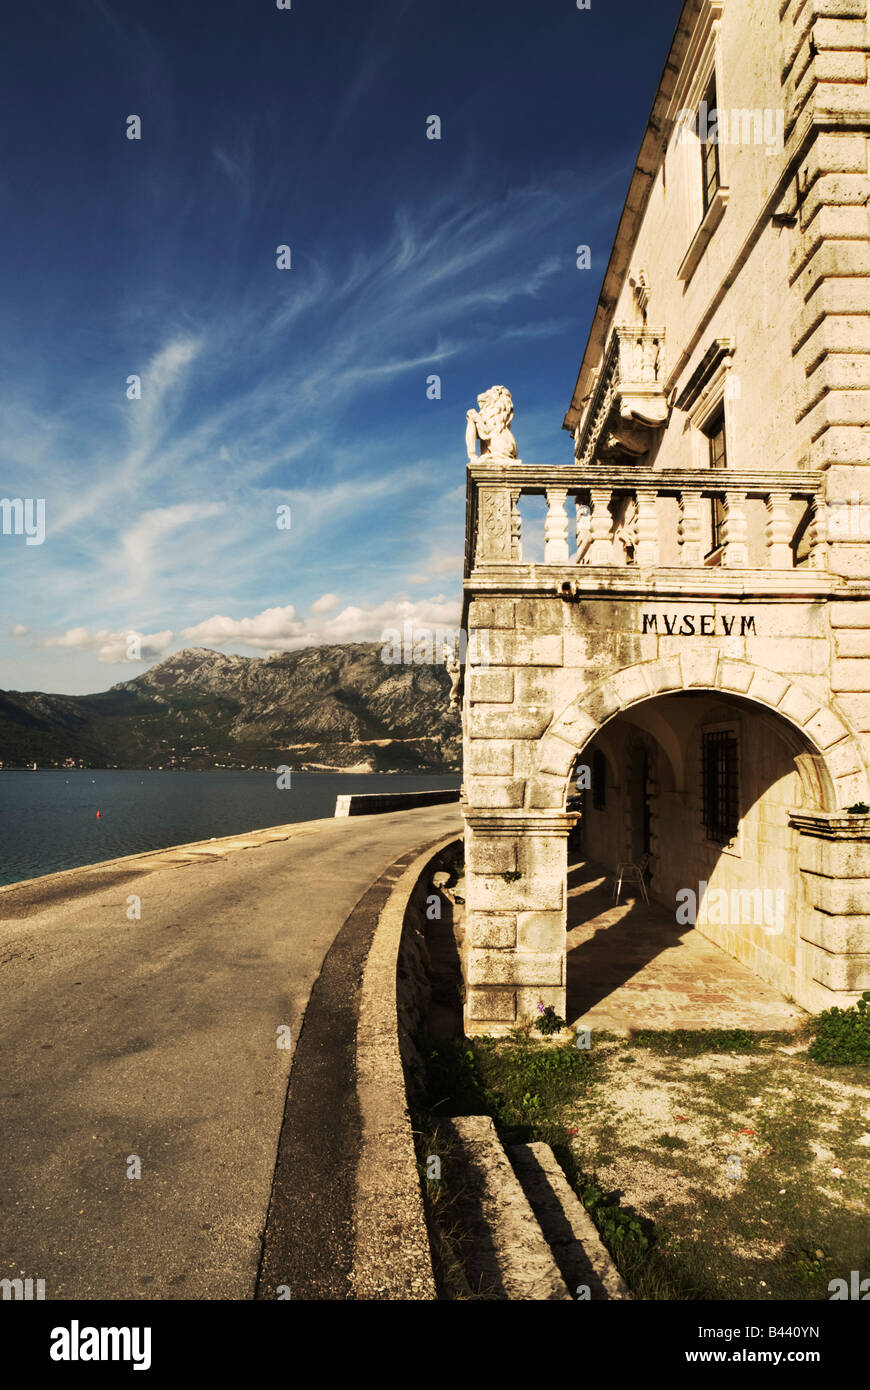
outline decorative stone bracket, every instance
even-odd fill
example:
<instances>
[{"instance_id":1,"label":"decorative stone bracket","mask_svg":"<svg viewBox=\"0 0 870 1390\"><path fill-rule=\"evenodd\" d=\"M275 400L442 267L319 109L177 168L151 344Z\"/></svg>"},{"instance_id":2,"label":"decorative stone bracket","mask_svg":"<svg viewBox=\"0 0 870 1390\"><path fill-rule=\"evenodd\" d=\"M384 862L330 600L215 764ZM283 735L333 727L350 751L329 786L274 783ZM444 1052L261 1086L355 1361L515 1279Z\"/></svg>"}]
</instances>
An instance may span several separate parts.
<instances>
[{"instance_id":1,"label":"decorative stone bracket","mask_svg":"<svg viewBox=\"0 0 870 1390\"><path fill-rule=\"evenodd\" d=\"M664 390L664 329L634 328L623 326L614 329L585 423L574 453L581 467L606 462L624 462L645 456L649 449L653 432L666 422L668 411Z\"/></svg>"}]
</instances>

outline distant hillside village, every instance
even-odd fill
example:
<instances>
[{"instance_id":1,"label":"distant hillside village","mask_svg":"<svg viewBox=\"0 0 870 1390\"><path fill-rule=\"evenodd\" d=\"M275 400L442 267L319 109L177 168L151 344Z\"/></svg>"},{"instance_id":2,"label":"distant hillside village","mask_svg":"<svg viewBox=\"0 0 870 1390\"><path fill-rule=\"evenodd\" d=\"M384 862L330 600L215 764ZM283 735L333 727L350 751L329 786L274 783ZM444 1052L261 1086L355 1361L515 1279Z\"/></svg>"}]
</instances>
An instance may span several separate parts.
<instances>
[{"instance_id":1,"label":"distant hillside village","mask_svg":"<svg viewBox=\"0 0 870 1390\"><path fill-rule=\"evenodd\" d=\"M295 771L398 772L444 772L459 769L461 758L460 720L450 702L451 676L442 664L391 665L383 662L379 642L310 648L266 658L231 656L203 648L180 651L134 679L95 695L70 696L14 692L0 692L0 768L133 768L153 770L224 768L271 771L281 762Z\"/></svg>"}]
</instances>

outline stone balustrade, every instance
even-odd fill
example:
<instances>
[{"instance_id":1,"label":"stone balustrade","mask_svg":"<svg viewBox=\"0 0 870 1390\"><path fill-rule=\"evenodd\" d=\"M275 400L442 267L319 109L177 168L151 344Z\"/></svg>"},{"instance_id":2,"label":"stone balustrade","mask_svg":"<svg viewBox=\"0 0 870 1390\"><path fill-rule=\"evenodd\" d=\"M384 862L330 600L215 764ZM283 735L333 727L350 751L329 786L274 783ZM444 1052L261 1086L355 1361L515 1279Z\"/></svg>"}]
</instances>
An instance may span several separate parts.
<instances>
[{"instance_id":1,"label":"stone balustrade","mask_svg":"<svg viewBox=\"0 0 870 1390\"><path fill-rule=\"evenodd\" d=\"M617 326L613 331L582 430L577 437L575 453L577 463L582 467L616 460L627 455L638 457L647 453L654 431L664 423L668 414L664 386L664 329Z\"/></svg>"},{"instance_id":2,"label":"stone balustrade","mask_svg":"<svg viewBox=\"0 0 870 1390\"><path fill-rule=\"evenodd\" d=\"M823 476L809 471L659 470L628 466L619 468L537 467L515 461L470 465L466 573L531 563L523 554L521 498L540 495L547 499L544 565L574 568L574 577L583 582L578 570L603 568L643 571L678 568L772 571L828 571Z\"/></svg>"}]
</instances>

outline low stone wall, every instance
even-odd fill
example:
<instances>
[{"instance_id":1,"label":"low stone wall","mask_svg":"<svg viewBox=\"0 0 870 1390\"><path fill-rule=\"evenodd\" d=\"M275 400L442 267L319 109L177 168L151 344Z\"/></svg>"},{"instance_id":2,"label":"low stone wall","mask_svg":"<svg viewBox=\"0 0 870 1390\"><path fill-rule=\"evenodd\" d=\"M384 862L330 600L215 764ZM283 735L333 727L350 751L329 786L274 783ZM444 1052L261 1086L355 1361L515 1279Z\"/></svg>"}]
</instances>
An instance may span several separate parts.
<instances>
[{"instance_id":1,"label":"low stone wall","mask_svg":"<svg viewBox=\"0 0 870 1390\"><path fill-rule=\"evenodd\" d=\"M421 928L432 871L445 847L457 841L454 833L418 856L401 875L379 917L362 978L356 1056L357 1090L363 1126L354 1211L355 1238L352 1279L355 1299L436 1299L436 1294L423 1199L406 1092L404 1064L413 1068L416 1050L411 1037L427 1004L426 948Z\"/></svg>"},{"instance_id":2,"label":"low stone wall","mask_svg":"<svg viewBox=\"0 0 870 1390\"><path fill-rule=\"evenodd\" d=\"M350 794L337 796L334 817L341 817L382 813L457 802L460 800L460 788L451 789L400 793Z\"/></svg>"}]
</instances>

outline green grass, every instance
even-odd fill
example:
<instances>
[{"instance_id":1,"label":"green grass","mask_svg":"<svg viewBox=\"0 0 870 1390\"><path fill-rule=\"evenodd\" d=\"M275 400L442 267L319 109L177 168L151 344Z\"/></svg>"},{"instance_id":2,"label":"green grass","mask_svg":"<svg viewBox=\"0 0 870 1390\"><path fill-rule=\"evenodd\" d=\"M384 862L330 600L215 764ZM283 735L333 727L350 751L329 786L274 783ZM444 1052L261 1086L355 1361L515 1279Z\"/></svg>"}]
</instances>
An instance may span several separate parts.
<instances>
[{"instance_id":1,"label":"green grass","mask_svg":"<svg viewBox=\"0 0 870 1390\"><path fill-rule=\"evenodd\" d=\"M424 1046L427 1123L436 1128L439 1115L486 1114L493 1118L504 1143L548 1142L595 1223L635 1298L672 1300L827 1299L829 1281L857 1269L870 1274L870 1241L866 1196L848 1172L840 1188L827 1160L818 1158L812 1144L852 1158L849 1166L856 1175L867 1154L858 1142L868 1127L860 1102L850 1094L834 1109L821 1081L832 1070L803 1053L785 1055L776 1049L793 1035L730 1030L642 1031L630 1039L601 1033L592 1051L544 1043L518 1030L511 1038L441 1041ZM663 1131L638 1144L601 1107L609 1094L618 1094L626 1061L652 1067L651 1083L679 1085L680 1106L707 1137L701 1142ZM598 1174L615 1158L674 1172L674 1193L641 1215ZM741 1145L741 1176L722 1190L710 1182L711 1162L726 1164L730 1151ZM742 1059L737 1070L697 1068L690 1059L707 1054L733 1055ZM867 1072L859 1065L837 1065L836 1081L861 1087ZM451 1201L441 1190L439 1222L450 1230ZM443 1293L447 1297L487 1297L485 1291ZM455 1230L447 1245L457 1253L462 1237Z\"/></svg>"},{"instance_id":2,"label":"green grass","mask_svg":"<svg viewBox=\"0 0 870 1390\"><path fill-rule=\"evenodd\" d=\"M565 1138L561 1115L566 1105L588 1085L595 1069L592 1053L570 1045L563 1047L544 1046L520 1034L507 1043L487 1038L441 1041L426 1048L428 1108L433 1115L486 1114L492 1117L506 1143L516 1143Z\"/></svg>"},{"instance_id":3,"label":"green grass","mask_svg":"<svg viewBox=\"0 0 870 1390\"><path fill-rule=\"evenodd\" d=\"M752 1033L742 1029L670 1030L659 1030L645 1029L634 1032L625 1046L633 1048L645 1048L657 1053L684 1056L694 1056L706 1053L728 1053L751 1054L760 1052L765 1043L790 1043L793 1038L793 1034L781 1032Z\"/></svg>"}]
</instances>

